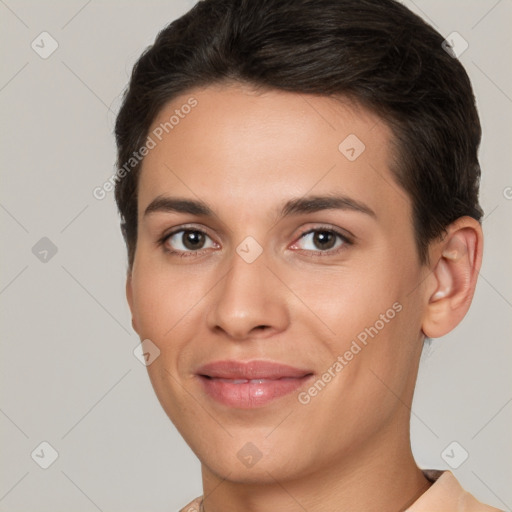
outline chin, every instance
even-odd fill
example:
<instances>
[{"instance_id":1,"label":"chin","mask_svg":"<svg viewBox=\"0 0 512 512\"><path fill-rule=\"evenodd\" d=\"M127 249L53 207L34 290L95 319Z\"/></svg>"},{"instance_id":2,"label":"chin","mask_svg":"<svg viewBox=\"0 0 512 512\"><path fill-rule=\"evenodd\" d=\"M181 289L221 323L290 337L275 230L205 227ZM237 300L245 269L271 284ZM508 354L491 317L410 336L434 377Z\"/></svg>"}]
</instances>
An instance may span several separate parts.
<instances>
[{"instance_id":1,"label":"chin","mask_svg":"<svg viewBox=\"0 0 512 512\"><path fill-rule=\"evenodd\" d=\"M299 440L293 443L284 443L282 439L270 439L267 430L259 436L255 434L251 436L236 436L225 442L211 441L211 445L204 446L204 438L195 443L189 443L192 449L205 467L219 478L242 484L266 484L275 483L276 479L280 481L291 480L305 475L309 466L308 461L303 459L295 448L301 444Z\"/></svg>"},{"instance_id":2,"label":"chin","mask_svg":"<svg viewBox=\"0 0 512 512\"><path fill-rule=\"evenodd\" d=\"M206 461L201 461L211 472L221 479L225 479L233 483L259 485L270 484L274 484L276 480L283 481L295 478L298 474L289 473L286 469L283 469L283 464L278 461L265 461L262 459L251 467L246 467L238 461L234 463L233 459L223 461L215 460L210 464Z\"/></svg>"}]
</instances>

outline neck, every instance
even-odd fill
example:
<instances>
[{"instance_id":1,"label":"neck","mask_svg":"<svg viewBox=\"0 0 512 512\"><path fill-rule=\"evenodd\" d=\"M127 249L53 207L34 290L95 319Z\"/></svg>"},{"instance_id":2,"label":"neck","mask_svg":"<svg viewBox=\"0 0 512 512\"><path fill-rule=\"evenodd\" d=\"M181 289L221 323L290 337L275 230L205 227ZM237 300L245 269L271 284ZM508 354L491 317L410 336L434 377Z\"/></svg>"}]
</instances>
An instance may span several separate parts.
<instances>
[{"instance_id":1,"label":"neck","mask_svg":"<svg viewBox=\"0 0 512 512\"><path fill-rule=\"evenodd\" d=\"M405 510L427 490L431 484L416 465L410 447L409 432L398 432L390 426L388 435L382 432L372 441L366 442L364 447L335 461L328 467L324 466L318 471L291 479L285 477L279 478L277 470L268 470L267 477L256 483L236 482L229 480L229 475L224 480L203 465L204 512L267 512L271 510L279 510L283 512L323 512L328 509L343 512L358 510L388 512L397 512Z\"/></svg>"}]
</instances>

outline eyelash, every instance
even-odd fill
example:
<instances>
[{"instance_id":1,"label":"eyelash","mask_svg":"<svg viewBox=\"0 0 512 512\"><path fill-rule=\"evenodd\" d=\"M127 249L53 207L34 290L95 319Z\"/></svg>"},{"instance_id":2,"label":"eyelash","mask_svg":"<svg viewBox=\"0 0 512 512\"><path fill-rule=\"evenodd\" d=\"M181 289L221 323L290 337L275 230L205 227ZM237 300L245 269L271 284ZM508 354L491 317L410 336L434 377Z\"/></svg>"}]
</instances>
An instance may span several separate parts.
<instances>
[{"instance_id":1,"label":"eyelash","mask_svg":"<svg viewBox=\"0 0 512 512\"><path fill-rule=\"evenodd\" d=\"M297 250L309 253L314 253L309 255L311 257L322 257L335 255L346 248L346 246L351 246L355 242L346 235L331 227L323 226L319 226L304 232L296 239L298 241L305 237L306 235L317 232L326 232L334 234L343 242L341 246L336 249L334 249L323 251L314 251L302 249ZM158 240L158 246L163 247L164 252L171 255L182 257L196 257L202 254L202 250L192 251L178 251L168 249L165 244L172 236L182 232L193 232L200 233L210 238L206 232L201 229L191 227L183 226L178 229L166 234ZM297 242L294 242L294 246Z\"/></svg>"},{"instance_id":2,"label":"eyelash","mask_svg":"<svg viewBox=\"0 0 512 512\"><path fill-rule=\"evenodd\" d=\"M318 250L314 251L305 249L297 249L302 252L309 253L309 257L324 257L333 256L338 254L349 246L353 245L354 241L346 235L335 229L331 227L325 226L319 226L308 230L304 232L297 238L297 242L294 242L293 246L300 240L304 238L307 235L318 232L325 232L333 234L339 238L343 242L340 246L335 249L323 250L325 251Z\"/></svg>"},{"instance_id":3,"label":"eyelash","mask_svg":"<svg viewBox=\"0 0 512 512\"><path fill-rule=\"evenodd\" d=\"M183 257L196 257L201 255L204 250L192 251L178 251L169 249L165 244L171 237L179 233L184 232L190 232L199 233L203 234L209 238L212 238L203 230L199 229L192 226L183 226L167 234L166 234L158 240L157 244L162 247L165 253L176 256Z\"/></svg>"}]
</instances>

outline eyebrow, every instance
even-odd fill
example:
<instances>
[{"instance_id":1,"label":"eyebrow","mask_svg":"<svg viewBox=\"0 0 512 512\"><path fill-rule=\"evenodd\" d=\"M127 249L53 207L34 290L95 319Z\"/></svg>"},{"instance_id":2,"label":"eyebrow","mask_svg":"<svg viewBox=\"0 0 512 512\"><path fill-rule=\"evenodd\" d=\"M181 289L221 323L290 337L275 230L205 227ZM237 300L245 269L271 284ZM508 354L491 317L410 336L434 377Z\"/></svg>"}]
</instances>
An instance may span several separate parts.
<instances>
[{"instance_id":1,"label":"eyebrow","mask_svg":"<svg viewBox=\"0 0 512 512\"><path fill-rule=\"evenodd\" d=\"M282 207L280 217L317 212L318 211L335 209L353 211L365 214L376 219L376 214L370 207L363 203L346 196L340 195L325 195L323 196L310 196L291 199L286 202ZM212 209L205 203L201 201L163 196L159 196L152 201L145 210L144 216L158 212L174 212L192 214L190 215L213 217L215 215Z\"/></svg>"}]
</instances>

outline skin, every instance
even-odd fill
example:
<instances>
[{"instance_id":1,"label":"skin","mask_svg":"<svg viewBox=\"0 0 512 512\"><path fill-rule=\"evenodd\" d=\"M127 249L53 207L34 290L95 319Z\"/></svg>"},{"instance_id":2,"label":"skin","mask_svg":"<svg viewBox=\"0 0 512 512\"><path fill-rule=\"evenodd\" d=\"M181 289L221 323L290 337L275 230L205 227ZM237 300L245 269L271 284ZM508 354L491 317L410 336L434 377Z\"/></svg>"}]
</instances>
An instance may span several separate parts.
<instances>
[{"instance_id":1,"label":"skin","mask_svg":"<svg viewBox=\"0 0 512 512\"><path fill-rule=\"evenodd\" d=\"M199 104L145 156L139 181L139 230L134 263L127 280L127 295L135 328L141 339L151 339L161 354L147 369L161 406L201 461L206 512L331 511L377 510L397 512L412 504L430 485L414 462L410 447L409 426L410 409L424 336L439 337L453 329L463 318L471 302L482 255L482 232L478 222L465 216L448 227L446 235L430 245L430 264L421 266L415 246L410 200L392 176L391 132L380 118L349 101L275 91L255 91L247 86L227 84L193 90L167 104L154 121L153 130L193 95ZM397 302L403 307L308 404L300 404L295 392L254 410L230 408L211 400L203 391L195 371L204 363L220 360L270 360L313 370L317 379L350 348L352 341ZM347 196L371 208L376 217L351 209L331 209L280 216L282 205L291 199L332 194ZM204 201L214 211L212 217L172 211L145 212L148 205L161 196ZM183 232L159 245L159 238L184 226L206 232L205 244L194 251L183 244ZM337 147L350 134L355 134L367 146L357 159L350 162ZM353 234L352 245L335 236L335 247L316 244L311 229ZM264 250L254 262L248 264L235 250L250 235ZM262 458L248 468L236 455L248 442L256 447ZM165 251L189 251L185 257Z\"/></svg>"}]
</instances>

